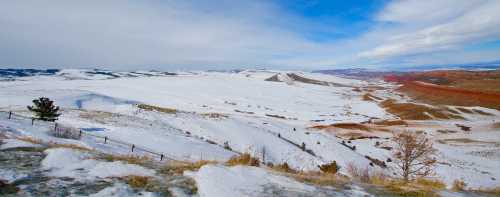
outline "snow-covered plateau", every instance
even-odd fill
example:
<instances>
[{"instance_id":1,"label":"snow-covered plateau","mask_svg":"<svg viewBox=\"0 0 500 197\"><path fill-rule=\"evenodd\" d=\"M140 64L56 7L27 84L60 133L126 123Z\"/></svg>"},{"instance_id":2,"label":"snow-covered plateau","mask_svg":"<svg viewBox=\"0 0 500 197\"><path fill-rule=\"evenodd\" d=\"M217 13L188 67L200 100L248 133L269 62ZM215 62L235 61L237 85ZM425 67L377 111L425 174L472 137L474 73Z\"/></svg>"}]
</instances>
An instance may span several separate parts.
<instances>
[{"instance_id":1,"label":"snow-covered plateau","mask_svg":"<svg viewBox=\"0 0 500 197\"><path fill-rule=\"evenodd\" d=\"M341 188L302 182L273 171L269 167L227 166L223 163L234 156L247 153L259 159L262 164L287 164L296 171L319 171L319 166L334 161L341 167L338 173L346 177L351 176L347 166L352 165L393 176L398 167L391 161L392 131L425 131L433 141L439 157L433 178L442 181L450 188L457 179L465 182L470 189L500 187L500 130L498 126L500 111L478 107L467 108L481 110L484 114L458 112L465 119L408 120L406 125L375 125L370 123L379 120L397 120L397 116L386 111L377 101L362 98L368 92L376 98L409 102L408 98L394 93L396 85L376 80L367 81L317 73L262 70L249 70L230 72L208 72L202 71L169 73L152 71L130 72L118 72L87 70L59 70L42 74L16 75L11 73L0 81L0 183L15 184L21 195L44 196L43 191L60 186L77 189L61 191L54 195L87 196L160 196L164 195L185 196L193 195L204 196L378 196L372 189L353 183ZM56 122L62 127L74 128L83 133L80 139L61 138L53 136L54 123L28 119L33 115L25 108L39 97L48 97L61 107L61 115ZM182 175L166 178L158 167L171 161L196 162L202 160L213 161L197 170L185 171ZM128 184L127 177L148 177L170 186L166 189L138 189ZM122 155L133 155L153 160L155 164L147 166L121 161L106 160L99 154ZM317 129L318 127L338 123L353 123L367 125L368 129L358 128ZM370 158L385 161L386 166L374 165ZM80 148L55 147L54 144L70 144ZM467 125L471 131L463 131L456 125ZM94 189L83 193L89 181ZM31 168L19 167L23 162L28 162ZM446 192L442 196L454 196L458 193ZM29 181L32 177L38 177L37 182ZM369 137L351 138L356 135ZM192 185L198 189L189 190Z\"/></svg>"}]
</instances>

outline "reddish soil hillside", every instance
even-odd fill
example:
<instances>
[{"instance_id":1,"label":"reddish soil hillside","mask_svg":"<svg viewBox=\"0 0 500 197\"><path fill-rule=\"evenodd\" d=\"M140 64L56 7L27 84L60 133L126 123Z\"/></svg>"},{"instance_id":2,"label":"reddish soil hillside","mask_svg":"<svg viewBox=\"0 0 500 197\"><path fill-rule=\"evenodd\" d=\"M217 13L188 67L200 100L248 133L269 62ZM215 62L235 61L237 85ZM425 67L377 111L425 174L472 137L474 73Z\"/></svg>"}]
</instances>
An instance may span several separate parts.
<instances>
[{"instance_id":1,"label":"reddish soil hillside","mask_svg":"<svg viewBox=\"0 0 500 197\"><path fill-rule=\"evenodd\" d=\"M416 100L431 104L440 104L466 106L481 106L500 110L500 69L493 71L437 71L413 73L402 75L395 75L385 76L384 80L404 84L398 90L405 93Z\"/></svg>"}]
</instances>

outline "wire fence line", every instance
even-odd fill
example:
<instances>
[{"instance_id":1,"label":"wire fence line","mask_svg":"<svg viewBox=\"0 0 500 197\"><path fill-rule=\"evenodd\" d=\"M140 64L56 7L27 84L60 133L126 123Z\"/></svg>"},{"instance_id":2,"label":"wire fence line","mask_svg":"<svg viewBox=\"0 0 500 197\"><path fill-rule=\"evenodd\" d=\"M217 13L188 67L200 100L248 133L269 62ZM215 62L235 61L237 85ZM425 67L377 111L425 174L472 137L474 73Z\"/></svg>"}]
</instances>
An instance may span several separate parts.
<instances>
[{"instance_id":1,"label":"wire fence line","mask_svg":"<svg viewBox=\"0 0 500 197\"><path fill-rule=\"evenodd\" d=\"M131 143L126 142L119 140L110 138L107 136L96 135L82 130L81 128L76 128L62 124L57 122L53 122L42 120L38 118L31 116L27 116L10 111L6 111L0 110L0 113L3 113L7 115L8 119L18 119L31 120L31 124L34 125L36 121L44 123L48 123L47 126L53 126L53 129L51 129L51 134L55 137L68 138L72 139L79 140L84 136L87 136L102 140L104 144L115 143L129 148L130 152L134 152L140 151L145 152L158 157L160 161L167 160L180 160L174 158L176 157L163 153L156 152L147 148Z\"/></svg>"}]
</instances>

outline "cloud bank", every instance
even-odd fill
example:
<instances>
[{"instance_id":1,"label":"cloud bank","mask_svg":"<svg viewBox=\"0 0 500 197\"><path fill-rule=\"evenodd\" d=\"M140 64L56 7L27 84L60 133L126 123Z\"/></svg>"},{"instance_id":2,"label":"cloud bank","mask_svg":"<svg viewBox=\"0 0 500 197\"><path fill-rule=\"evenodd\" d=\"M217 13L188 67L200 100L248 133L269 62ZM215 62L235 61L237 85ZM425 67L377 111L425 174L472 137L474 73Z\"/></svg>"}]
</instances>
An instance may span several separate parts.
<instances>
[{"instance_id":1,"label":"cloud bank","mask_svg":"<svg viewBox=\"0 0 500 197\"><path fill-rule=\"evenodd\" d=\"M336 31L334 26L321 27L317 22L285 9L276 1L244 0L236 1L228 0L216 1L202 0L168 1L152 0L141 1L97 0L76 1L60 0L45 1L31 0L1 1L0 8L0 67L33 67L40 66L61 67L101 67L120 70L133 69L219 69L256 67L302 69L328 68L349 66L369 66L461 63L469 61L500 59L498 48L487 51L465 51L464 46L500 40L500 1L488 0L446 0L431 2L413 0L389 2L383 9L373 15L374 25L359 36L324 41L312 40L305 35L318 29ZM460 53L460 58L450 58Z\"/></svg>"}]
</instances>

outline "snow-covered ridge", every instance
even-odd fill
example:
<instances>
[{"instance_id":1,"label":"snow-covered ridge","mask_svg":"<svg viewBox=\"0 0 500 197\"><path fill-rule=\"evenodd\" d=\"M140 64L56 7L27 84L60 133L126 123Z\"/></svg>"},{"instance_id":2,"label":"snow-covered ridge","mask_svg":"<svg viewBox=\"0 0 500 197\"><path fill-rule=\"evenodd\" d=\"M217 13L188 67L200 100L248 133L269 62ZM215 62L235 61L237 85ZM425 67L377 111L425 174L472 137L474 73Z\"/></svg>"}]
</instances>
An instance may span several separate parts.
<instances>
[{"instance_id":1,"label":"snow-covered ridge","mask_svg":"<svg viewBox=\"0 0 500 197\"><path fill-rule=\"evenodd\" d=\"M81 79L87 80L98 79L113 79L127 77L142 77L165 76L170 76L177 75L177 73L170 72L154 71L155 70L147 71L132 71L116 72L107 70L95 69L0 69L0 80L17 80L32 77L49 76L56 77L60 77L64 79L70 80Z\"/></svg>"}]
</instances>

